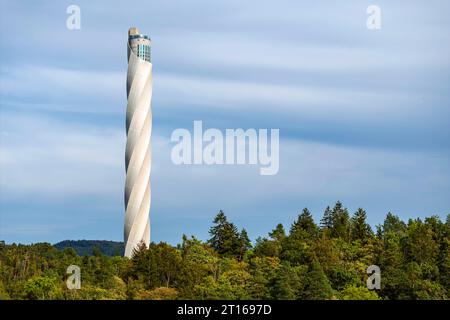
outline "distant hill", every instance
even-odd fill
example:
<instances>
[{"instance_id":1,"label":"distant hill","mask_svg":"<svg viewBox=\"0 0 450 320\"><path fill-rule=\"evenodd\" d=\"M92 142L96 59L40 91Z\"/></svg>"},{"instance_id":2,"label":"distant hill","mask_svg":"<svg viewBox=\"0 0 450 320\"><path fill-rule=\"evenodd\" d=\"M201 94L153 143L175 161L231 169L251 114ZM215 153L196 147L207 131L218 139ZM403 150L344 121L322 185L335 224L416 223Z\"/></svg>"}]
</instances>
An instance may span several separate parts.
<instances>
[{"instance_id":1,"label":"distant hill","mask_svg":"<svg viewBox=\"0 0 450 320\"><path fill-rule=\"evenodd\" d=\"M59 250L63 250L67 248L73 248L80 256L89 255L93 255L94 248L98 248L101 253L108 256L114 256L123 255L124 251L124 244L125 243L121 242L102 240L65 240L52 245Z\"/></svg>"}]
</instances>

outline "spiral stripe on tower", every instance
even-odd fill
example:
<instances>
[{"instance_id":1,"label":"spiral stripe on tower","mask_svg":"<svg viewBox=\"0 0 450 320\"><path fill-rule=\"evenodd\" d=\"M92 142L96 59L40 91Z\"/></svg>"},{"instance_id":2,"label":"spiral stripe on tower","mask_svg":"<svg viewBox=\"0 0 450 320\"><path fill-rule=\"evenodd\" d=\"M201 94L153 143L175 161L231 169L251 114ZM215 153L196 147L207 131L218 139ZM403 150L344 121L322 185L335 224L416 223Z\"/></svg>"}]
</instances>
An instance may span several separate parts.
<instances>
[{"instance_id":1,"label":"spiral stripe on tower","mask_svg":"<svg viewBox=\"0 0 450 320\"><path fill-rule=\"evenodd\" d=\"M137 46L135 41L147 40L149 46L150 42L147 37L138 34L137 28L134 33L139 35L132 39L132 28L129 33L128 50L127 94L128 100L126 114L126 130L127 136L125 156L126 176L124 197L125 201L125 220L124 231L125 257L132 257L134 250L141 242L148 247L150 240L150 209L151 197L150 178L152 154L151 149L152 114L151 109L152 87L152 63L147 58L147 53L138 42Z\"/></svg>"}]
</instances>

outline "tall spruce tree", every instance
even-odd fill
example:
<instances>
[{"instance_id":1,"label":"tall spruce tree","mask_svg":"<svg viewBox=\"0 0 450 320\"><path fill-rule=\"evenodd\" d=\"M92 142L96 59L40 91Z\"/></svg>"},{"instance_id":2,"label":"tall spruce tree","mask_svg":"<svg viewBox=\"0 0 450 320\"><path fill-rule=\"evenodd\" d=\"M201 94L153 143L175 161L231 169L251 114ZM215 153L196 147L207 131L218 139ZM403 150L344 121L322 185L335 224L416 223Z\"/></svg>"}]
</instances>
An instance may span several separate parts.
<instances>
[{"instance_id":1,"label":"tall spruce tree","mask_svg":"<svg viewBox=\"0 0 450 320\"><path fill-rule=\"evenodd\" d=\"M350 241L350 221L349 214L347 209L343 207L342 202L338 201L332 211L332 221L331 236L335 238L340 238L346 241Z\"/></svg>"},{"instance_id":2,"label":"tall spruce tree","mask_svg":"<svg viewBox=\"0 0 450 320\"><path fill-rule=\"evenodd\" d=\"M290 232L290 236L296 237L300 237L308 239L317 238L319 230L313 219L312 215L308 209L304 208L302 212L298 217L291 227Z\"/></svg>"},{"instance_id":3,"label":"tall spruce tree","mask_svg":"<svg viewBox=\"0 0 450 320\"><path fill-rule=\"evenodd\" d=\"M230 223L222 210L220 210L213 221L214 225L210 228L210 232L211 237L208 242L216 252L222 255L229 256L235 256L239 255L240 247L239 234L236 227L233 223Z\"/></svg>"},{"instance_id":4,"label":"tall spruce tree","mask_svg":"<svg viewBox=\"0 0 450 320\"><path fill-rule=\"evenodd\" d=\"M247 231L243 228L239 234L238 238L239 244L239 248L238 261L242 261L244 257L246 252L252 247L251 242L248 236Z\"/></svg>"},{"instance_id":5,"label":"tall spruce tree","mask_svg":"<svg viewBox=\"0 0 450 320\"><path fill-rule=\"evenodd\" d=\"M366 218L367 216L365 211L361 208L359 208L354 214L351 220L351 240L353 241L358 240L364 243L366 243L373 235L372 229L371 229L370 225L366 222Z\"/></svg>"},{"instance_id":6,"label":"tall spruce tree","mask_svg":"<svg viewBox=\"0 0 450 320\"><path fill-rule=\"evenodd\" d=\"M389 211L386 217L382 226L382 233L385 233L392 232L396 234L400 235L404 233L407 227L405 223L397 216L395 215L390 212Z\"/></svg>"},{"instance_id":7,"label":"tall spruce tree","mask_svg":"<svg viewBox=\"0 0 450 320\"><path fill-rule=\"evenodd\" d=\"M322 218L320 223L322 229L331 229L333 225L332 211L329 206L327 206L324 212L323 218Z\"/></svg>"},{"instance_id":8,"label":"tall spruce tree","mask_svg":"<svg viewBox=\"0 0 450 320\"><path fill-rule=\"evenodd\" d=\"M279 268L273 283L272 294L273 298L281 300L291 300L298 299L300 296L305 284L303 280L304 266L299 266L295 267L290 265L288 262L283 262Z\"/></svg>"},{"instance_id":9,"label":"tall spruce tree","mask_svg":"<svg viewBox=\"0 0 450 320\"><path fill-rule=\"evenodd\" d=\"M331 286L330 282L324 272L319 262L315 259L311 263L310 269L307 275L307 282L302 294L302 299L313 300L325 300L333 298L333 290Z\"/></svg>"}]
</instances>

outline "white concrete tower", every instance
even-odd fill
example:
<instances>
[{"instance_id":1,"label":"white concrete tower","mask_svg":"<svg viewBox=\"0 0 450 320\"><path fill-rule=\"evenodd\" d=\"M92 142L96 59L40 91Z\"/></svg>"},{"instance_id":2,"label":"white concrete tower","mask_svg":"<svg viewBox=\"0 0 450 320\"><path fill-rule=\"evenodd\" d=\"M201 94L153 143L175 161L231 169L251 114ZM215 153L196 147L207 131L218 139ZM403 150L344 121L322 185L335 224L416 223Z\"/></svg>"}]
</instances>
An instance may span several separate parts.
<instances>
[{"instance_id":1,"label":"white concrete tower","mask_svg":"<svg viewBox=\"0 0 450 320\"><path fill-rule=\"evenodd\" d=\"M148 247L150 240L150 220L149 216L151 199L150 178L152 156L151 151L152 111L151 110L152 84L151 43L150 37L140 34L138 28L130 28L128 34L128 60L127 83L127 95L126 128L127 138L125 156L126 173L125 190L125 220L124 231L125 257L131 257L136 246L142 242Z\"/></svg>"}]
</instances>

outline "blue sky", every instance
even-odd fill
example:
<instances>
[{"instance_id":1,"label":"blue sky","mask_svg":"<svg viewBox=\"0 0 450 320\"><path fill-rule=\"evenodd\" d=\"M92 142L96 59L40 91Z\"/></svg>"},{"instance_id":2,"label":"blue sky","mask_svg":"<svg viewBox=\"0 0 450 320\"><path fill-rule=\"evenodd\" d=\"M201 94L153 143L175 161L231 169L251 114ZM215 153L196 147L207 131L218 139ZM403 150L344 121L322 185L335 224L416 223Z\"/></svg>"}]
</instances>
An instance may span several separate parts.
<instances>
[{"instance_id":1,"label":"blue sky","mask_svg":"<svg viewBox=\"0 0 450 320\"><path fill-rule=\"evenodd\" d=\"M55 242L66 239L99 239L122 240L124 212L123 202L126 92L126 44L128 27L135 26L152 37L153 93L152 240L177 243L184 232L206 240L213 216L221 209L240 227L246 227L252 239L267 233L280 221L288 227L303 207L308 207L318 222L325 207L340 199L352 213L360 206L367 210L369 223L376 226L390 210L404 219L437 215L443 218L450 212L450 26L448 1L222 1L133 1L93 1L8 1L0 0L0 238L10 242ZM202 120L204 128L280 128L280 170L276 176L260 176L258 166L175 166L170 160L170 133L177 128L192 128L193 120ZM366 9L371 3L381 7L382 29L377 31L366 29ZM75 3L81 8L81 30L66 29L66 7Z\"/></svg>"}]
</instances>

